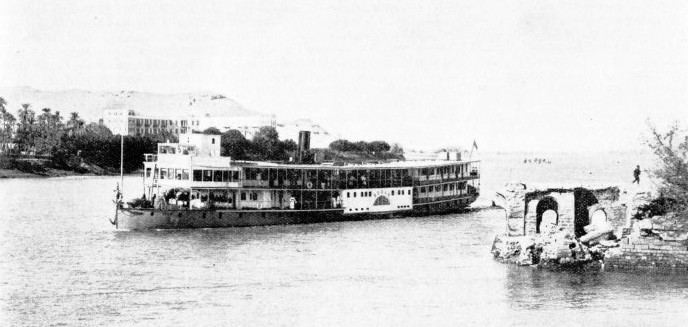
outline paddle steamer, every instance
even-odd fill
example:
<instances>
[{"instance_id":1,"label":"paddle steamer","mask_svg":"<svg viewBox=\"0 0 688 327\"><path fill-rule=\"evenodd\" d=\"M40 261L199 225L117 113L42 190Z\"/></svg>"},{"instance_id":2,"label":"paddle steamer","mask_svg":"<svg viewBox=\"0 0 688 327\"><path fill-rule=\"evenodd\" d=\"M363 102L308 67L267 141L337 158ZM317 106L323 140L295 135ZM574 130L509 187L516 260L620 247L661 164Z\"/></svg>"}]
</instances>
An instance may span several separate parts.
<instances>
[{"instance_id":1,"label":"paddle steamer","mask_svg":"<svg viewBox=\"0 0 688 327\"><path fill-rule=\"evenodd\" d=\"M221 155L220 135L183 134L178 143L160 143L155 154L145 154L143 178L143 197L124 201L118 191L114 224L119 229L137 230L156 229L212 228L309 223L429 215L462 211L479 197L479 160L461 160L459 153L444 153L441 159L432 160L353 164L309 164L238 161ZM308 149L309 133L301 131L297 159Z\"/></svg>"}]
</instances>

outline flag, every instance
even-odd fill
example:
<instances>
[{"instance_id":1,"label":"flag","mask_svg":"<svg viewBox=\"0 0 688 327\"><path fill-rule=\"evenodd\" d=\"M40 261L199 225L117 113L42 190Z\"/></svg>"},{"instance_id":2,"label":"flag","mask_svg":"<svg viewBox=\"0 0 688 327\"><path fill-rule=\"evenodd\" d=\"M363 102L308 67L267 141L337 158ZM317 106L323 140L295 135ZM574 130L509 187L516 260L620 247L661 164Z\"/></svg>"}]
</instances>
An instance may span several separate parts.
<instances>
[{"instance_id":1,"label":"flag","mask_svg":"<svg viewBox=\"0 0 688 327\"><path fill-rule=\"evenodd\" d=\"M474 140L473 144L472 149L478 150L478 146L475 140Z\"/></svg>"}]
</instances>

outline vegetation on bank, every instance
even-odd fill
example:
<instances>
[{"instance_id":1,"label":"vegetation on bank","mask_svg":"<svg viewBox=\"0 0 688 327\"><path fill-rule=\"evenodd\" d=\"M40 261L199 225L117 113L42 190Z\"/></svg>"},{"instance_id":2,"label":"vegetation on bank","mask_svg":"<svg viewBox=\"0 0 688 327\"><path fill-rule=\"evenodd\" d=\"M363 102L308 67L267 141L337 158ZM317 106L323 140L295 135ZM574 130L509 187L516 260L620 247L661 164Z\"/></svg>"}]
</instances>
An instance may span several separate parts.
<instances>
[{"instance_id":1,"label":"vegetation on bank","mask_svg":"<svg viewBox=\"0 0 688 327\"><path fill-rule=\"evenodd\" d=\"M660 203L665 207L664 209L681 213L681 216L688 218L688 131L677 124L672 125L665 131L660 131L653 124L648 124L650 134L646 141L647 144L654 154L657 161L656 168L650 173L659 183L660 200L656 201Z\"/></svg>"},{"instance_id":2,"label":"vegetation on bank","mask_svg":"<svg viewBox=\"0 0 688 327\"><path fill-rule=\"evenodd\" d=\"M40 175L54 175L53 170L72 171L78 173L109 174L118 173L120 166L120 136L114 135L105 125L97 123L86 123L77 112L72 112L66 120L59 112L45 107L38 113L28 104L21 104L16 117L7 110L5 100L0 96L0 169L11 170ZM221 135L222 155L231 157L236 160L278 161L286 162L296 157L297 144L292 139L280 140L278 132L274 127L264 126L249 140L239 130L232 130L222 133L217 128L208 128L201 133ZM363 161L402 158L403 150L397 145L391 147L384 141L362 142L350 142L346 140L339 140L332 143L329 149L311 149L305 155L306 162L330 160L335 161ZM165 133L155 136L124 136L123 168L126 173L142 168L143 154L157 152L157 143L169 141L176 142L177 138L174 134Z\"/></svg>"}]
</instances>

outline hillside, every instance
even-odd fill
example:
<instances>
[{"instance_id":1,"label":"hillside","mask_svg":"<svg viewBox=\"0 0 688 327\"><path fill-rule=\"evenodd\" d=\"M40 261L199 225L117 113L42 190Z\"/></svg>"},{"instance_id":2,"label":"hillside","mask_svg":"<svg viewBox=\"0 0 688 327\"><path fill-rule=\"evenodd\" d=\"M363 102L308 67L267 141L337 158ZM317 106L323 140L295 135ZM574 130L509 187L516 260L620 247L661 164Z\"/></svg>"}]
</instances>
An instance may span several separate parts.
<instances>
[{"instance_id":1,"label":"hillside","mask_svg":"<svg viewBox=\"0 0 688 327\"><path fill-rule=\"evenodd\" d=\"M99 92L82 90L48 91L40 90L29 87L13 87L9 88L0 88L0 94L8 103L7 108L15 113L22 103L30 103L36 112L45 107L61 111L64 117L73 111L77 111L86 121L98 121L102 116L103 110L122 108L131 109L141 114L148 115L171 115L220 116L262 116L263 114L249 109L235 101L220 94L202 93L190 93L168 94L153 93L130 91L108 92L104 91Z\"/></svg>"},{"instance_id":2,"label":"hillside","mask_svg":"<svg viewBox=\"0 0 688 327\"><path fill-rule=\"evenodd\" d=\"M193 115L201 118L201 129L216 127L222 130L230 128L240 130L246 135L251 135L261 126L270 125L274 115L259 112L248 108L230 98L218 93L187 93L169 94L128 91L119 91L115 92L82 90L46 91L28 87L12 87L8 88L0 88L0 96L6 100L8 110L16 114L22 103L29 103L37 113L43 108L50 108L54 111L60 111L63 117L68 117L69 113L75 111L86 121L96 122L103 117L103 109L131 109L142 115L159 116L184 116ZM299 131L306 130L312 133L311 143L313 147L325 147L336 138L319 124L308 119L284 120L276 117L276 126L281 138L297 140Z\"/></svg>"}]
</instances>

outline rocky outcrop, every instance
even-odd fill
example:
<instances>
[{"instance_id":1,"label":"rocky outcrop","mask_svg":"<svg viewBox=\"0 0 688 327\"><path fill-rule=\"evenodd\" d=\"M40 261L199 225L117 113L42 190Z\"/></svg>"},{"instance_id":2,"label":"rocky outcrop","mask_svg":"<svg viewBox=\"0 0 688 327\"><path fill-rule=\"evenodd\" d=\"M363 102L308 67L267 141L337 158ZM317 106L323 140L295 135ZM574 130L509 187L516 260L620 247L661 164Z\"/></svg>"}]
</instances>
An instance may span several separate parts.
<instances>
[{"instance_id":1,"label":"rocky outcrop","mask_svg":"<svg viewBox=\"0 0 688 327\"><path fill-rule=\"evenodd\" d=\"M530 265L547 268L574 268L585 267L595 263L600 259L602 255L598 247L593 251L570 233L564 230L559 230L554 233L546 235L540 234L533 236L510 236L505 234L501 234L496 237L492 249L493 256L503 262L525 266Z\"/></svg>"}]
</instances>

